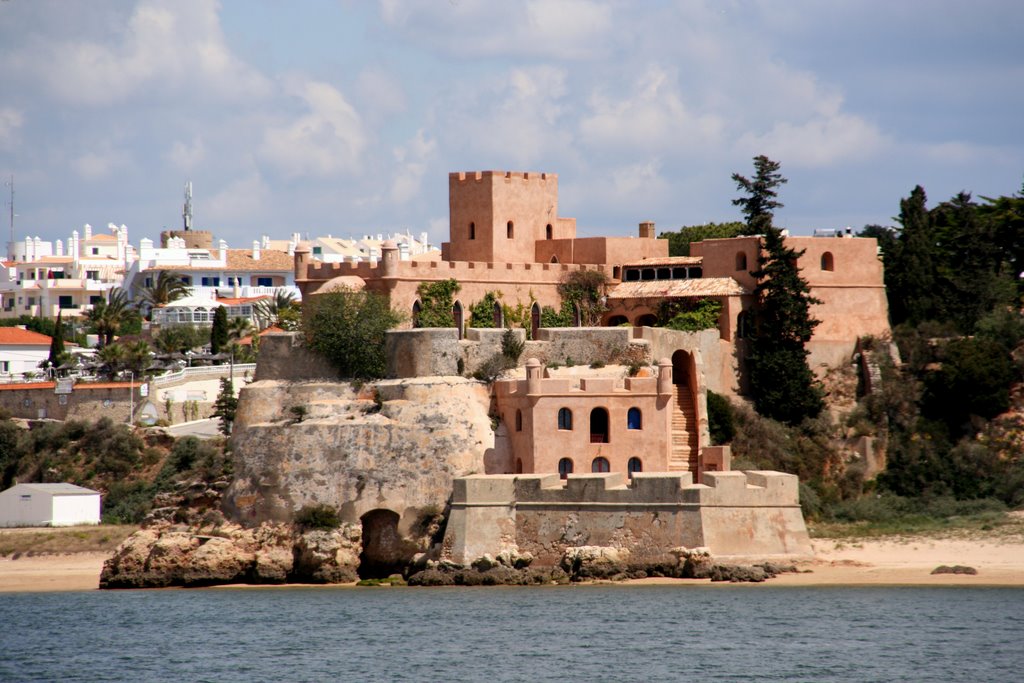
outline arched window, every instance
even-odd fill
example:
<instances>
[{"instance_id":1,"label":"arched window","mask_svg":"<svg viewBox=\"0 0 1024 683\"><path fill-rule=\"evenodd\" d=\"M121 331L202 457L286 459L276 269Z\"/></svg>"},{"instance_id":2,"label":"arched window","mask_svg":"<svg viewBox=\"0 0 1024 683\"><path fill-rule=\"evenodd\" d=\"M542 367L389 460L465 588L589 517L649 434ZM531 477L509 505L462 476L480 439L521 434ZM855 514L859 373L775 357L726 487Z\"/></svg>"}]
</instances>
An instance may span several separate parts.
<instances>
[{"instance_id":1,"label":"arched window","mask_svg":"<svg viewBox=\"0 0 1024 683\"><path fill-rule=\"evenodd\" d=\"M632 478L634 473L642 472L642 462L640 458L636 457L631 457L628 461L627 466L627 470L629 478Z\"/></svg>"},{"instance_id":2,"label":"arched window","mask_svg":"<svg viewBox=\"0 0 1024 683\"><path fill-rule=\"evenodd\" d=\"M538 332L541 325L541 309L538 303L535 301L531 307L531 315L530 338L532 340L536 340L538 336Z\"/></svg>"},{"instance_id":3,"label":"arched window","mask_svg":"<svg viewBox=\"0 0 1024 683\"><path fill-rule=\"evenodd\" d=\"M475 240L475 224L476 223L472 222L469 225L469 239L471 240Z\"/></svg>"},{"instance_id":4,"label":"arched window","mask_svg":"<svg viewBox=\"0 0 1024 683\"><path fill-rule=\"evenodd\" d=\"M607 323L608 327L615 327L626 324L630 324L627 317L620 315L610 317Z\"/></svg>"},{"instance_id":5,"label":"arched window","mask_svg":"<svg viewBox=\"0 0 1024 683\"><path fill-rule=\"evenodd\" d=\"M492 312L493 316L493 321L494 327L499 329L504 327L504 323L503 310L499 302L495 301Z\"/></svg>"},{"instance_id":6,"label":"arched window","mask_svg":"<svg viewBox=\"0 0 1024 683\"><path fill-rule=\"evenodd\" d=\"M550 258L550 263L555 264L559 263L557 255L552 255L551 260Z\"/></svg>"},{"instance_id":7,"label":"arched window","mask_svg":"<svg viewBox=\"0 0 1024 683\"><path fill-rule=\"evenodd\" d=\"M416 300L413 305L412 310L412 320L414 328L418 328L421 326L420 321L420 314L422 309L422 305L420 301Z\"/></svg>"},{"instance_id":8,"label":"arched window","mask_svg":"<svg viewBox=\"0 0 1024 683\"><path fill-rule=\"evenodd\" d=\"M606 473L610 471L610 462L604 457L598 456L592 462L591 472L596 473Z\"/></svg>"},{"instance_id":9,"label":"arched window","mask_svg":"<svg viewBox=\"0 0 1024 683\"><path fill-rule=\"evenodd\" d=\"M572 413L570 409L564 407L558 410L558 430L573 430L572 421Z\"/></svg>"},{"instance_id":10,"label":"arched window","mask_svg":"<svg viewBox=\"0 0 1024 683\"><path fill-rule=\"evenodd\" d=\"M578 327L582 326L582 312L580 306L578 302L573 302L573 326Z\"/></svg>"},{"instance_id":11,"label":"arched window","mask_svg":"<svg viewBox=\"0 0 1024 683\"><path fill-rule=\"evenodd\" d=\"M642 430L642 414L640 409L636 407L632 407L628 410L627 417L627 429L632 430Z\"/></svg>"},{"instance_id":12,"label":"arched window","mask_svg":"<svg viewBox=\"0 0 1024 683\"><path fill-rule=\"evenodd\" d=\"M573 473L574 468L573 461L569 458L561 458L558 463L558 471L561 479L567 479L567 475Z\"/></svg>"},{"instance_id":13,"label":"arched window","mask_svg":"<svg viewBox=\"0 0 1024 683\"><path fill-rule=\"evenodd\" d=\"M546 227L546 239L549 240L553 239L553 227L551 224L547 224Z\"/></svg>"},{"instance_id":14,"label":"arched window","mask_svg":"<svg viewBox=\"0 0 1024 683\"><path fill-rule=\"evenodd\" d=\"M522 431L523 423L522 414L521 410L517 409L515 416L515 429L518 433Z\"/></svg>"},{"instance_id":15,"label":"arched window","mask_svg":"<svg viewBox=\"0 0 1024 683\"><path fill-rule=\"evenodd\" d=\"M834 271L834 260L833 256L831 252L824 252L821 257L821 270L826 271Z\"/></svg>"},{"instance_id":16,"label":"arched window","mask_svg":"<svg viewBox=\"0 0 1024 683\"><path fill-rule=\"evenodd\" d=\"M745 252L737 252L735 256L735 271L745 271L747 268L747 257Z\"/></svg>"},{"instance_id":17,"label":"arched window","mask_svg":"<svg viewBox=\"0 0 1024 683\"><path fill-rule=\"evenodd\" d=\"M511 240L514 236L514 227L512 221L507 221L507 238Z\"/></svg>"},{"instance_id":18,"label":"arched window","mask_svg":"<svg viewBox=\"0 0 1024 683\"><path fill-rule=\"evenodd\" d=\"M599 407L592 410L590 416L590 443L609 443L609 422L608 411L604 408Z\"/></svg>"}]
</instances>

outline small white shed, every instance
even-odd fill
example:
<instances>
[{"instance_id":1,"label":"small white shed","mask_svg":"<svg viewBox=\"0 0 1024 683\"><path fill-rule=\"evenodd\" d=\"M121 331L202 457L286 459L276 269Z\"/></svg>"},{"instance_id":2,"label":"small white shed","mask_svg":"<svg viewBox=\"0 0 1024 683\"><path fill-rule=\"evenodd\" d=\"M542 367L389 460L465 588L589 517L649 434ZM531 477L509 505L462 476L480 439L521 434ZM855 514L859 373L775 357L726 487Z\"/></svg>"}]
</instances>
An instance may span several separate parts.
<instances>
[{"instance_id":1,"label":"small white shed","mask_svg":"<svg viewBox=\"0 0 1024 683\"><path fill-rule=\"evenodd\" d=\"M99 524L100 518L101 494L96 491L68 483L22 483L0 492L0 527L31 526L66 526L90 524Z\"/></svg>"}]
</instances>

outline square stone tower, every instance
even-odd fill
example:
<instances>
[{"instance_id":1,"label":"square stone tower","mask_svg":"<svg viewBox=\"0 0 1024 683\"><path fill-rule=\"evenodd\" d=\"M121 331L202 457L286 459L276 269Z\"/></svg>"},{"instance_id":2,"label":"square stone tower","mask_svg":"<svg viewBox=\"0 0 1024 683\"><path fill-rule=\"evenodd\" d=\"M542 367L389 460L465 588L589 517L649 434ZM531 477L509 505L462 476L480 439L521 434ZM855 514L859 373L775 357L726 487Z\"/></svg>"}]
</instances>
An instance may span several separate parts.
<instances>
[{"instance_id":1,"label":"square stone tower","mask_svg":"<svg viewBox=\"0 0 1024 683\"><path fill-rule=\"evenodd\" d=\"M470 261L504 263L533 263L535 259L537 241L575 238L575 221L558 219L558 183L556 174L523 172L479 171L449 173L450 241L442 245L443 259L453 261Z\"/></svg>"}]
</instances>

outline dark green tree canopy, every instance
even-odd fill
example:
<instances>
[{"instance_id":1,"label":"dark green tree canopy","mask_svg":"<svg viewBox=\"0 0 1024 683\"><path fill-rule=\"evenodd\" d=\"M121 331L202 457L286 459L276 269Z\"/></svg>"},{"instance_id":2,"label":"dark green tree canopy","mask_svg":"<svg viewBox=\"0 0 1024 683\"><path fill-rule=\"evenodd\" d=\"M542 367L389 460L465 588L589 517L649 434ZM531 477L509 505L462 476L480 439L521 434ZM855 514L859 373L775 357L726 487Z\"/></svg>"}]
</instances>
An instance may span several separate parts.
<instances>
[{"instance_id":1,"label":"dark green tree canopy","mask_svg":"<svg viewBox=\"0 0 1024 683\"><path fill-rule=\"evenodd\" d=\"M669 256L691 256L690 247L692 243L710 239L731 238L744 233L746 224L738 222L710 223L692 226L685 226L676 231L667 231L662 233L658 237L669 240Z\"/></svg>"},{"instance_id":2,"label":"dark green tree canopy","mask_svg":"<svg viewBox=\"0 0 1024 683\"><path fill-rule=\"evenodd\" d=\"M764 234L773 227L774 209L784 207L782 203L776 200L778 187L788 182L780 173L781 164L771 160L766 156L760 155L754 158L755 174L752 180L735 172L731 177L744 196L732 200L733 205L741 207L741 212L746 218L746 227L743 234L752 235Z\"/></svg>"},{"instance_id":3,"label":"dark green tree canopy","mask_svg":"<svg viewBox=\"0 0 1024 683\"><path fill-rule=\"evenodd\" d=\"M811 315L810 307L818 301L811 296L809 286L799 273L797 262L802 253L787 246L781 230L772 225L773 209L782 205L775 200L777 187L787 181L779 174L780 164L760 155L754 159L756 173L754 182L734 173L733 178L746 196L733 200L747 217L747 233L764 235L757 269L751 273L757 280L753 310L754 330L746 347L745 364L750 394L759 413L789 424L796 424L807 418L816 417L824 407L821 390L808 365L805 346L818 323Z\"/></svg>"}]
</instances>

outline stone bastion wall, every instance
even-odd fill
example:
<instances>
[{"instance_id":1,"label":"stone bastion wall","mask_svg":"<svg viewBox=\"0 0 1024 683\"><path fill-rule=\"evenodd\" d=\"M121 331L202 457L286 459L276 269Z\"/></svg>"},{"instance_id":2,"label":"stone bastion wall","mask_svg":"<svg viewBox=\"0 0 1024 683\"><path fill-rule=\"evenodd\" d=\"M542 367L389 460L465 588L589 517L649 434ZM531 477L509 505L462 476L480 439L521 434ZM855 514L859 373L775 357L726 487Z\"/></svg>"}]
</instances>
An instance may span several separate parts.
<instances>
[{"instance_id":1,"label":"stone bastion wall","mask_svg":"<svg viewBox=\"0 0 1024 683\"><path fill-rule=\"evenodd\" d=\"M627 550L632 560L653 563L670 561L672 548L708 547L714 556L754 558L812 555L811 545L799 504L797 476L771 471L741 472L706 472L703 484L693 484L691 473L636 473L630 482L623 473L571 475L564 481L556 475L474 475L455 479L450 514L443 545L444 558L464 565L487 553L494 556L504 551L533 554L536 565L557 565L568 547L603 546Z\"/></svg>"}]
</instances>

